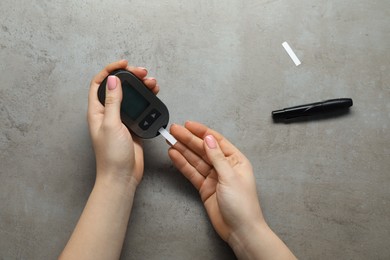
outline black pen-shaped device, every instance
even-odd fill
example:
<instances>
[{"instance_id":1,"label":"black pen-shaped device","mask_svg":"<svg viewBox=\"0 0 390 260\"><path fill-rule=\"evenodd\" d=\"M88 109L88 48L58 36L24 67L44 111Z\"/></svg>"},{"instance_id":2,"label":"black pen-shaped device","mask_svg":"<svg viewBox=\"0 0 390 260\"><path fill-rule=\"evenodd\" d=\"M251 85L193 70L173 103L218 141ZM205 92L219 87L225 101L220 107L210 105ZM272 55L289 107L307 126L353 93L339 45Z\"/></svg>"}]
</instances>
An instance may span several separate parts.
<instances>
[{"instance_id":1,"label":"black pen-shaped device","mask_svg":"<svg viewBox=\"0 0 390 260\"><path fill-rule=\"evenodd\" d=\"M286 120L300 117L320 115L335 112L339 110L344 110L352 106L353 102L351 98L340 98L338 99L332 99L321 102L314 103L302 105L286 108L279 110L272 111L272 116L274 120Z\"/></svg>"}]
</instances>

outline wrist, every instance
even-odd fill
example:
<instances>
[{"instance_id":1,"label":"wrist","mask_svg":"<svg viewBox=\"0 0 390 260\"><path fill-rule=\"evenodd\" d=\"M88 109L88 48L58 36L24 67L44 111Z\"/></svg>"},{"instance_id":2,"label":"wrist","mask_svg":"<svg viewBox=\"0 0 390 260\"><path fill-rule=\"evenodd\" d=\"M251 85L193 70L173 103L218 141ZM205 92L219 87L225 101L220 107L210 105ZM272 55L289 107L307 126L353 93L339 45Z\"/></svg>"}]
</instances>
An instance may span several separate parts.
<instances>
[{"instance_id":1,"label":"wrist","mask_svg":"<svg viewBox=\"0 0 390 260\"><path fill-rule=\"evenodd\" d=\"M111 190L114 192L124 196L129 196L133 197L137 187L139 183L133 175L124 174L118 173L111 173L103 172L98 170L96 176L95 187L102 187L107 190Z\"/></svg>"},{"instance_id":2,"label":"wrist","mask_svg":"<svg viewBox=\"0 0 390 260\"><path fill-rule=\"evenodd\" d=\"M244 225L237 230L232 232L227 241L229 245L235 253L238 258L243 259L250 258L251 253L253 249L257 248L260 241L266 237L270 231L272 232L264 220L260 220L247 225Z\"/></svg>"},{"instance_id":3,"label":"wrist","mask_svg":"<svg viewBox=\"0 0 390 260\"><path fill-rule=\"evenodd\" d=\"M228 242L238 259L297 259L283 242L271 229L263 220L262 222L257 225L251 227L249 226L239 230L238 232L234 232L229 238Z\"/></svg>"}]
</instances>

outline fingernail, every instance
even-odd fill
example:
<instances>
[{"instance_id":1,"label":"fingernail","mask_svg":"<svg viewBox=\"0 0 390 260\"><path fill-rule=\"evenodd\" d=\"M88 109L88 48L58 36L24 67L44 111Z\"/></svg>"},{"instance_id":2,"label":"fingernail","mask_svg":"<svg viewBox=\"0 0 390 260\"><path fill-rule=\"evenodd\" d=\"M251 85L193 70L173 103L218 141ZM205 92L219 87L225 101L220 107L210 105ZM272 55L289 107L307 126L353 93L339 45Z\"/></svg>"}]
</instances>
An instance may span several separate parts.
<instances>
[{"instance_id":1,"label":"fingernail","mask_svg":"<svg viewBox=\"0 0 390 260\"><path fill-rule=\"evenodd\" d=\"M138 68L143 70L147 73L148 72L146 68L142 67L138 67Z\"/></svg>"},{"instance_id":2,"label":"fingernail","mask_svg":"<svg viewBox=\"0 0 390 260\"><path fill-rule=\"evenodd\" d=\"M116 76L109 76L107 80L107 86L109 90L114 90L116 88L117 84Z\"/></svg>"},{"instance_id":3,"label":"fingernail","mask_svg":"<svg viewBox=\"0 0 390 260\"><path fill-rule=\"evenodd\" d=\"M204 138L206 139L204 139L207 145L210 149L215 149L217 146L215 138L211 135L209 135Z\"/></svg>"}]
</instances>

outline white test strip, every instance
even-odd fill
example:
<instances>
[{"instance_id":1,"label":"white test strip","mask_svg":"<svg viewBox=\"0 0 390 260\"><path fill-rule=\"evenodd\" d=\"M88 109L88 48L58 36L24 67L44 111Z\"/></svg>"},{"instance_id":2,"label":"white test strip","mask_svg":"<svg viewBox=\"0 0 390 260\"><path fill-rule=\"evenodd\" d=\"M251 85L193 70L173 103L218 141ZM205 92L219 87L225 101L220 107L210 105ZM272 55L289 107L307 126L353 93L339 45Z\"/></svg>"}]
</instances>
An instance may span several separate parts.
<instances>
[{"instance_id":1,"label":"white test strip","mask_svg":"<svg viewBox=\"0 0 390 260\"><path fill-rule=\"evenodd\" d=\"M291 58L295 64L297 66L301 64L301 62L291 48L287 42L283 42L282 45Z\"/></svg>"},{"instance_id":2,"label":"white test strip","mask_svg":"<svg viewBox=\"0 0 390 260\"><path fill-rule=\"evenodd\" d=\"M159 132L172 146L176 144L177 142L177 140L164 128L162 127L158 130Z\"/></svg>"}]
</instances>

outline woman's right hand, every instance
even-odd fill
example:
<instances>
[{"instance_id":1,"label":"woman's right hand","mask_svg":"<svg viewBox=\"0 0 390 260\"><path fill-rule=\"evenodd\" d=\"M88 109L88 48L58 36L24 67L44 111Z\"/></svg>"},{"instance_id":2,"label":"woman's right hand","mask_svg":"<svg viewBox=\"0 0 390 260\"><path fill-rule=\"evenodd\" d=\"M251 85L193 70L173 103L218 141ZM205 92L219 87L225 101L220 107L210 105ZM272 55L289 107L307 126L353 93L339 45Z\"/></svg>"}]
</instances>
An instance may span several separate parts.
<instances>
[{"instance_id":1,"label":"woman's right hand","mask_svg":"<svg viewBox=\"0 0 390 260\"><path fill-rule=\"evenodd\" d=\"M186 122L184 126L176 125L171 126L170 132L178 141L168 152L171 159L180 172L192 183L199 192L209 217L214 228L224 241L228 242L239 259L263 258L282 259L288 258L293 259L295 258L289 250L267 225L263 217L256 190L256 184L251 164L247 158L233 145L219 133L197 122Z\"/></svg>"},{"instance_id":2,"label":"woman's right hand","mask_svg":"<svg viewBox=\"0 0 390 260\"><path fill-rule=\"evenodd\" d=\"M245 156L234 146L220 134L199 123L193 122L186 122L185 126L173 125L170 130L172 135L178 140L177 144L169 150L169 155L175 165L192 184L197 188L209 216L214 227L223 240L228 241L232 233L248 226L258 225L264 222L257 195L256 188L256 184L251 164Z\"/></svg>"}]
</instances>

